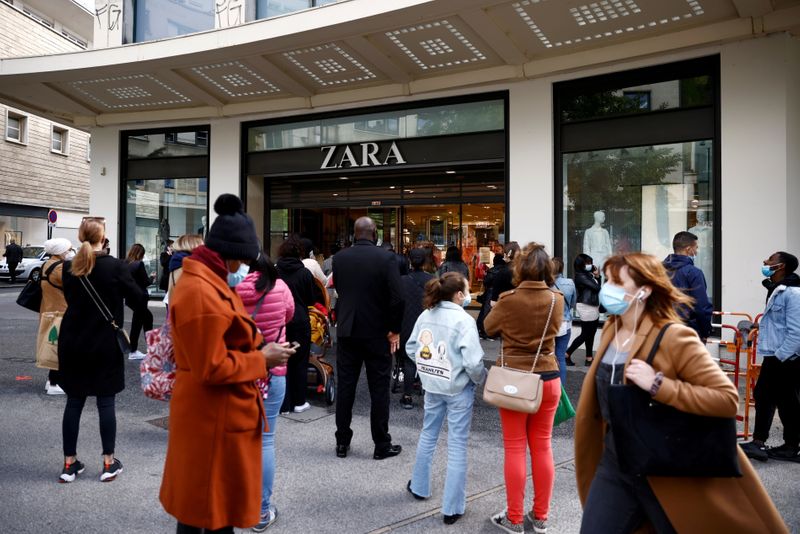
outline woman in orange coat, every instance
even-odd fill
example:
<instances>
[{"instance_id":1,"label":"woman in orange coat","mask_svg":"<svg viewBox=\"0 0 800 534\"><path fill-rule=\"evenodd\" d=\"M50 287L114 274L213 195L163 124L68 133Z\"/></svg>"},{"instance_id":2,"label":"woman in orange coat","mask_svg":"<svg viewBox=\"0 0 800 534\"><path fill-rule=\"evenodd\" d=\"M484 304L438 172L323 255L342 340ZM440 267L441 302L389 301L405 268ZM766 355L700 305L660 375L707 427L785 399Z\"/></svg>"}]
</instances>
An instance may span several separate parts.
<instances>
[{"instance_id":1,"label":"woman in orange coat","mask_svg":"<svg viewBox=\"0 0 800 534\"><path fill-rule=\"evenodd\" d=\"M168 446L160 497L165 510L178 519L177 534L186 534L206 532L233 533L233 527L248 528L258 523L261 497L261 434L265 427L263 403L255 379L267 377L267 367L283 364L294 351L282 344L271 343L261 348L262 338L235 291L229 287L229 275L237 272L242 264L256 259L261 251L251 218L244 213L239 198L228 194L219 197L213 206L218 215L208 234L205 246L198 247L183 263L183 273L170 302L170 317L177 370L170 410Z\"/></svg>"},{"instance_id":2,"label":"woman in orange coat","mask_svg":"<svg viewBox=\"0 0 800 534\"><path fill-rule=\"evenodd\" d=\"M785 525L744 453L737 448L742 478L638 477L621 472L608 421L609 417L607 392L610 384L629 383L648 391L656 401L688 413L718 417L735 417L738 406L738 391L710 355L694 330L680 323L673 306L687 302L686 297L672 285L660 260L647 254L631 253L612 257L604 263L605 283L599 298L611 316L606 322L595 360L584 381L575 423L575 468L579 494L584 510L581 532L635 532L647 530L662 533L762 532L789 533ZM666 323L674 323L666 331L651 366L645 362L660 330Z\"/></svg>"}]
</instances>

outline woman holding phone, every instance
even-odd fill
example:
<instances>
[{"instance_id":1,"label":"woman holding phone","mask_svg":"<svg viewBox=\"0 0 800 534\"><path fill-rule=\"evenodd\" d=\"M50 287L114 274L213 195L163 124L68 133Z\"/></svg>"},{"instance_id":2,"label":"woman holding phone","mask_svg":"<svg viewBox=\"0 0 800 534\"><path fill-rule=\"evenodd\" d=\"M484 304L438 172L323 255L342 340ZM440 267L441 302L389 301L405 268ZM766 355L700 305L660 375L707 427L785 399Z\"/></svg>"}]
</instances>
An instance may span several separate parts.
<instances>
[{"instance_id":1,"label":"woman holding phone","mask_svg":"<svg viewBox=\"0 0 800 534\"><path fill-rule=\"evenodd\" d=\"M251 265L249 274L235 288L242 300L246 310L250 314L266 340L284 344L286 338L285 332L286 324L293 319L295 308L294 299L290 290L283 280L278 279L278 273L270 258L262 252L257 260ZM274 523L277 518L278 510L271 502L275 470L275 449L274 440L279 411L285 397L287 366L283 364L269 369L269 378L256 380L263 397L268 427L262 434L262 493L260 522L251 530L261 533Z\"/></svg>"}]
</instances>

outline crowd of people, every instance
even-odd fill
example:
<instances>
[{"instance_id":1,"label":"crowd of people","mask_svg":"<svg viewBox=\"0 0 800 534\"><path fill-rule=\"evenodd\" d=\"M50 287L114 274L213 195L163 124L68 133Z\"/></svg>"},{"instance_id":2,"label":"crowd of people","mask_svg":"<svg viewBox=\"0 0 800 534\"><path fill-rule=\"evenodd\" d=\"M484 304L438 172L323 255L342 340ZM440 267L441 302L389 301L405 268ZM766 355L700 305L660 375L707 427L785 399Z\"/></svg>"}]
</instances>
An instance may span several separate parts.
<instances>
[{"instance_id":1,"label":"crowd of people","mask_svg":"<svg viewBox=\"0 0 800 534\"><path fill-rule=\"evenodd\" d=\"M563 400L567 371L582 344L587 367L575 421L575 469L578 495L584 508L581 532L634 532L646 527L659 532L789 532L746 457L800 462L800 282L797 257L778 251L762 263L768 302L760 324L759 353L764 359L756 393L756 424L753 440L737 449L742 478L646 477L629 473L619 455L616 432L611 432L610 390L626 383L647 393L654 401L694 415L735 418L739 393L704 346L713 329L705 279L692 260L697 251L697 237L682 231L674 237L672 254L662 261L645 253L627 253L600 259L579 253L572 261L573 278L566 277L564 259L549 256L542 244L510 242L496 252L484 277L477 320L467 310L472 300L470 272L456 247L447 248L443 262L432 243L420 243L401 255L379 246L376 223L366 216L355 221L352 245L338 249L320 265L312 241L291 235L281 244L275 261L263 250L253 223L238 197L223 194L214 204L217 217L205 236L189 234L169 243L160 261L177 370L170 405L169 436L160 496L164 509L176 519L178 533L233 533L233 526L265 532L279 517L273 498L278 414L308 411L307 386L313 310L326 309L336 329L336 457L346 459L353 439L352 415L361 368L366 368L375 461L402 454L389 431L392 354L404 374L400 405L413 410L415 383L424 391L423 422L406 491L415 499L431 499L432 462L439 434L447 420L447 469L442 503L443 523L454 524L465 514L468 446L475 397L487 378L481 339L499 340L498 367L538 376L540 397L534 412L500 407L507 507L490 518L492 524L505 532L522 533L526 516L537 534L546 534L555 476L551 442L556 412ZM154 326L146 289L157 279L143 264L144 247L134 244L123 261L108 255L104 222L87 217L79 229L80 246L73 258L70 242L57 238L44 244L50 258L44 267L42 312L63 313L58 343L58 368L50 371L47 388L66 393L63 427L64 466L59 481L71 482L86 469L77 456L78 426L87 397L97 398L103 459L101 481L113 481L124 469L115 454L115 397L124 387L125 344L121 340L125 304L133 311L130 359L142 358L138 337ZM765 445L776 409L784 426L784 445L772 448ZM534 498L527 511L524 500L529 456ZM603 318L599 344L594 340Z\"/></svg>"}]
</instances>

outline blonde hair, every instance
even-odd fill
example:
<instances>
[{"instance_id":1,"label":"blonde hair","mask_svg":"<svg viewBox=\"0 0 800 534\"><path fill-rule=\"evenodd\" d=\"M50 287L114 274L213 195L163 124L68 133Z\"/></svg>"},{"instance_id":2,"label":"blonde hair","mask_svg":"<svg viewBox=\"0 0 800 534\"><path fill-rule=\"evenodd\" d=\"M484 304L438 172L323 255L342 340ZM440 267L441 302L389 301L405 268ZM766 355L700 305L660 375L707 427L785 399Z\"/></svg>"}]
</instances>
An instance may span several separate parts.
<instances>
[{"instance_id":1,"label":"blonde hair","mask_svg":"<svg viewBox=\"0 0 800 534\"><path fill-rule=\"evenodd\" d=\"M179 237L173 245L173 252L191 252L196 248L204 244L202 236L198 234L184 234Z\"/></svg>"},{"instance_id":2,"label":"blonde hair","mask_svg":"<svg viewBox=\"0 0 800 534\"><path fill-rule=\"evenodd\" d=\"M75 276L87 276L91 273L95 265L95 257L94 246L102 243L105 236L105 228L101 221L94 219L87 218L80 224L78 235L81 245L72 262L71 273Z\"/></svg>"},{"instance_id":3,"label":"blonde hair","mask_svg":"<svg viewBox=\"0 0 800 534\"><path fill-rule=\"evenodd\" d=\"M627 267L628 274L638 287L648 286L653 291L645 301L645 309L652 317L656 325L671 322L681 323L682 320L676 311L676 307L685 306L691 306L694 301L673 285L661 261L651 255L637 252L616 255L609 258L604 262L603 269L607 279L615 283L621 283L620 272L623 267Z\"/></svg>"}]
</instances>

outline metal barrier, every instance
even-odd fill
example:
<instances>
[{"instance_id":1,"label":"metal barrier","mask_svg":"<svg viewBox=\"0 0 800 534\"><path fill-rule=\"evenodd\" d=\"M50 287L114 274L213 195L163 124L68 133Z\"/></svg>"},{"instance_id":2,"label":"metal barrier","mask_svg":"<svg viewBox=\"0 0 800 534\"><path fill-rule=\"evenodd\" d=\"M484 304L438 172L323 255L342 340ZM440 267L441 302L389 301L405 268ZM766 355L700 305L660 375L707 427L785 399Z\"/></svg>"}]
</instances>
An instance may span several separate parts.
<instances>
[{"instance_id":1,"label":"metal barrier","mask_svg":"<svg viewBox=\"0 0 800 534\"><path fill-rule=\"evenodd\" d=\"M743 438L747 440L750 435L750 408L755 406L754 393L754 389L760 373L761 365L757 360L758 328L759 321L763 314L758 314L755 319L754 326L748 334L746 348L748 354L745 381L744 423Z\"/></svg>"},{"instance_id":2,"label":"metal barrier","mask_svg":"<svg viewBox=\"0 0 800 534\"><path fill-rule=\"evenodd\" d=\"M728 353L734 354L733 358L725 358L721 356L718 361L722 364L733 366L733 370L725 373L733 375L733 381L738 391L741 366L741 352L744 345L744 337L738 327L729 324L719 323L711 326L724 330L727 329L733 331L733 341L729 341L712 339L707 340L707 343L713 343L717 344ZM711 314L716 317L742 317L752 322L752 316L743 312L733 312L715 311Z\"/></svg>"}]
</instances>

